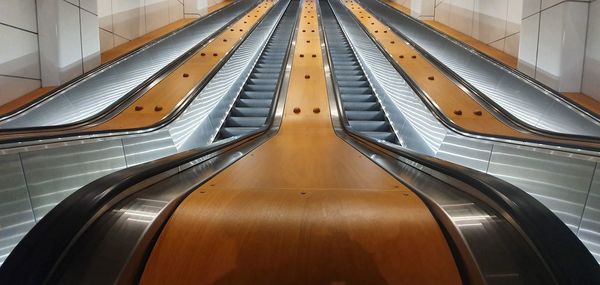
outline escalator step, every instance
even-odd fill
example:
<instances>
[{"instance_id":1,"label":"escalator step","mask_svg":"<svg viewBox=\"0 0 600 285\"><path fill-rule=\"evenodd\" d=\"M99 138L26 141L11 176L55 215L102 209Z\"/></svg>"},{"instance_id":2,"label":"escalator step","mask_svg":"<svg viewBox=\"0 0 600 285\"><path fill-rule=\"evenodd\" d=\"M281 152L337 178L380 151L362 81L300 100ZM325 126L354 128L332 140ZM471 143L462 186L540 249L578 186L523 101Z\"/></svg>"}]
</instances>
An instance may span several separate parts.
<instances>
[{"instance_id":1,"label":"escalator step","mask_svg":"<svg viewBox=\"0 0 600 285\"><path fill-rule=\"evenodd\" d=\"M234 107L231 113L231 116L236 116L241 117L239 116L252 117L264 117L268 116L268 115L270 108L258 108L240 107L236 107L238 106Z\"/></svg>"},{"instance_id":2,"label":"escalator step","mask_svg":"<svg viewBox=\"0 0 600 285\"><path fill-rule=\"evenodd\" d=\"M266 122L266 117L229 117L225 123L226 128L227 127L258 127L263 126Z\"/></svg>"}]
</instances>

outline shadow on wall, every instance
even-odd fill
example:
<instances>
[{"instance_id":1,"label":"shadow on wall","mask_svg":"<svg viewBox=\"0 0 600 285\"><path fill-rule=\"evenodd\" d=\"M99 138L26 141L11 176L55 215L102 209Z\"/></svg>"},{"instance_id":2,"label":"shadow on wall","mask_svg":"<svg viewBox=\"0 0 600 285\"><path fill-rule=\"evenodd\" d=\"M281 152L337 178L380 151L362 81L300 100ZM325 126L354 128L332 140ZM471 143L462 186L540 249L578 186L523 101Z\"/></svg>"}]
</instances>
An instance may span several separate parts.
<instances>
[{"instance_id":1,"label":"shadow on wall","mask_svg":"<svg viewBox=\"0 0 600 285\"><path fill-rule=\"evenodd\" d=\"M39 78L39 54L36 50L36 52L29 53L16 58L6 58L6 60L0 63L0 74L5 74L9 76L4 76L0 75L0 105L5 104L19 97L40 87L41 87L40 79L36 78L30 78L26 75L33 73L30 71L35 70L35 72ZM18 76L22 78L11 77L10 75Z\"/></svg>"}]
</instances>

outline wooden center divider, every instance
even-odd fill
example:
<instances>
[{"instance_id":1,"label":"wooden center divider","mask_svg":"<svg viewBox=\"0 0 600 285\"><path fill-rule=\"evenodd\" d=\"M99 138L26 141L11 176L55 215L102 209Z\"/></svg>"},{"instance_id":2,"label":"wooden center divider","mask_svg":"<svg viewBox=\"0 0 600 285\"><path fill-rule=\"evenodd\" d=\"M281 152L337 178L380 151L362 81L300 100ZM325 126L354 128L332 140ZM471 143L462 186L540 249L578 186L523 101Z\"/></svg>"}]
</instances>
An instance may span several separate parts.
<instances>
[{"instance_id":1,"label":"wooden center divider","mask_svg":"<svg viewBox=\"0 0 600 285\"><path fill-rule=\"evenodd\" d=\"M150 256L141 280L141 284L434 284L461 284L461 279L446 241L434 218L419 198L387 173L335 135L330 118L320 45L319 26L315 1L307 0L303 4L282 126L277 135L194 191L176 210L162 232Z\"/></svg>"},{"instance_id":2,"label":"wooden center divider","mask_svg":"<svg viewBox=\"0 0 600 285\"><path fill-rule=\"evenodd\" d=\"M457 125L468 131L490 135L498 135L518 138L544 140L549 140L546 138L521 132L505 124L484 108L442 71L440 70L411 45L396 34L386 25L382 23L360 5L352 0L344 0L343 2L346 6L393 59L416 83L438 107L444 115Z\"/></svg>"},{"instance_id":3,"label":"wooden center divider","mask_svg":"<svg viewBox=\"0 0 600 285\"><path fill-rule=\"evenodd\" d=\"M195 85L206 77L235 45L242 40L247 33L257 24L263 15L267 13L274 4L274 0L265 0L210 41L179 67L154 86L140 98L133 103L129 107L113 118L97 126L87 129L92 131L140 128L150 126L160 121L170 114L183 98L192 90Z\"/></svg>"}]
</instances>

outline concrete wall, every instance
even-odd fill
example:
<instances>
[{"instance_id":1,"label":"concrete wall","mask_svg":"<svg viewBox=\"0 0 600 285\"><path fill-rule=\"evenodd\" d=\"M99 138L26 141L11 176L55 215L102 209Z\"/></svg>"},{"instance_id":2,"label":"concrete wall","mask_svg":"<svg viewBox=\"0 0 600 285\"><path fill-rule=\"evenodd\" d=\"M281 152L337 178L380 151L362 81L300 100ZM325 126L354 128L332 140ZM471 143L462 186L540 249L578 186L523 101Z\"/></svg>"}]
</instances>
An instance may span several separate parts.
<instances>
[{"instance_id":1,"label":"concrete wall","mask_svg":"<svg viewBox=\"0 0 600 285\"><path fill-rule=\"evenodd\" d=\"M38 43L38 29L36 7L35 0L2 0L0 3L0 44L0 78L0 104L7 102L18 97L23 94L41 87L41 78L40 61Z\"/></svg>"},{"instance_id":2,"label":"concrete wall","mask_svg":"<svg viewBox=\"0 0 600 285\"><path fill-rule=\"evenodd\" d=\"M171 23L186 17L198 17L206 14L208 7L223 1L221 0L98 0L98 7L101 51L105 51Z\"/></svg>"},{"instance_id":3,"label":"concrete wall","mask_svg":"<svg viewBox=\"0 0 600 285\"><path fill-rule=\"evenodd\" d=\"M521 42L519 58L519 69L549 86L561 92L581 92L584 59L585 55L588 22L589 2L583 1L535 0L526 0L523 7Z\"/></svg>"},{"instance_id":4,"label":"concrete wall","mask_svg":"<svg viewBox=\"0 0 600 285\"><path fill-rule=\"evenodd\" d=\"M463 33L516 57L519 49L519 36L520 32L522 0L393 0L410 9L415 17L422 19L433 19Z\"/></svg>"},{"instance_id":5,"label":"concrete wall","mask_svg":"<svg viewBox=\"0 0 600 285\"><path fill-rule=\"evenodd\" d=\"M587 36L586 52L584 60L584 72L582 86L582 92L600 101L600 1L595 0L590 4L589 15L589 20Z\"/></svg>"}]
</instances>

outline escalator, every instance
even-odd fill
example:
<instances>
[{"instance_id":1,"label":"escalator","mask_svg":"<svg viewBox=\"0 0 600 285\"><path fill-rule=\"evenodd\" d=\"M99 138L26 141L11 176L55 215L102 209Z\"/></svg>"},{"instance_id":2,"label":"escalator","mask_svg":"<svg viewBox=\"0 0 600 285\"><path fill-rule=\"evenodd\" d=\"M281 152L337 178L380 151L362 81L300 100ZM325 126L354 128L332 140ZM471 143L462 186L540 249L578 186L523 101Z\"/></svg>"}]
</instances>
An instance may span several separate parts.
<instances>
[{"instance_id":1,"label":"escalator","mask_svg":"<svg viewBox=\"0 0 600 285\"><path fill-rule=\"evenodd\" d=\"M285 11L273 35L290 39L273 89L274 98L264 123L249 133L229 137L207 147L197 148L119 171L88 184L51 211L23 240L0 269L0 282L4 284L347 284L599 284L600 268L590 253L565 224L540 203L518 188L492 176L431 157L398 145L398 139L386 140L357 125L355 121L385 124L387 129L375 128L376 132L403 134L394 128L394 120L370 69L357 51L361 46L349 32L353 27L342 14L338 1L289 1ZM376 120L351 120L355 108L347 108L346 76L336 76L338 59L349 62L361 94L372 106L358 111L379 112ZM259 56L239 85L236 94L220 110L224 110L214 122L226 122L255 78L258 64L267 62L264 55ZM222 134L222 124L215 124L215 136ZM340 57L339 50L355 57Z\"/></svg>"},{"instance_id":2,"label":"escalator","mask_svg":"<svg viewBox=\"0 0 600 285\"><path fill-rule=\"evenodd\" d=\"M340 93L343 107L351 127L372 138L388 141L392 143L398 143L398 140L377 99L360 65L347 41L339 27L334 25L326 25L327 33L330 40L330 51L334 76Z\"/></svg>"},{"instance_id":3,"label":"escalator","mask_svg":"<svg viewBox=\"0 0 600 285\"><path fill-rule=\"evenodd\" d=\"M182 111L171 120L157 127L135 129L124 132L114 131L98 134L62 137L1 146L0 166L4 171L0 188L3 193L0 208L2 219L0 230L0 263L4 260L21 238L56 205L83 186L101 177L124 168L131 167L196 148L210 146L218 128L213 127L213 122L220 121L224 113L221 109L231 104L239 92L238 85L244 83L281 18L287 4L284 0L276 3L262 18L256 17L258 23L233 51L226 57L232 60L222 64L204 84L195 86L189 93L190 101L181 105Z\"/></svg>"},{"instance_id":4,"label":"escalator","mask_svg":"<svg viewBox=\"0 0 600 285\"><path fill-rule=\"evenodd\" d=\"M509 67L488 56L473 49L464 44L389 6L379 0L362 0L358 1L348 1L347 5L359 5L363 7L376 18L389 26L392 32L400 36L430 61L472 93L475 99L490 110L497 110L509 121L535 133L545 134L583 140L596 140L600 135L600 119L597 115L550 88L520 72Z\"/></svg>"},{"instance_id":5,"label":"escalator","mask_svg":"<svg viewBox=\"0 0 600 285\"><path fill-rule=\"evenodd\" d=\"M51 92L13 112L0 117L0 128L4 138L11 136L22 140L28 136L39 137L43 132L47 132L49 137L61 136L58 132L80 128L96 127L100 124L132 109L137 109L133 113L145 113L146 117L150 117L163 114L156 110L141 111L139 105L144 103L142 98L175 75L179 81L183 73L178 72L179 69L186 68L187 62L194 58L200 58L200 51L206 52L206 48L214 45L213 39L221 40L224 34L243 36L247 31L241 29L243 24L255 21L259 18L244 19L251 12L268 12L268 2L252 1L237 1L190 24L168 34L99 67L63 85ZM164 99L155 99L155 104L166 110L168 106L171 112L175 105ZM210 57L203 57L202 61L209 63L226 55L225 49L220 55L216 53ZM237 39L223 44L224 48L236 46ZM202 73L202 63L195 62L196 73ZM228 31L229 27L240 26L240 30Z\"/></svg>"},{"instance_id":6,"label":"escalator","mask_svg":"<svg viewBox=\"0 0 600 285\"><path fill-rule=\"evenodd\" d=\"M287 17L279 25L272 36L244 86L238 98L235 102L216 137L215 141L243 135L259 129L266 124L270 111L273 107L275 96L277 92L278 83L282 74L281 71L287 51L288 46L287 42L292 28L295 23L293 18Z\"/></svg>"}]
</instances>

